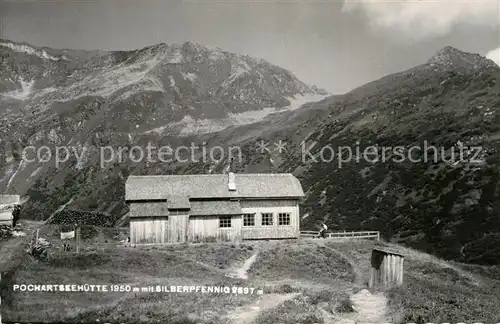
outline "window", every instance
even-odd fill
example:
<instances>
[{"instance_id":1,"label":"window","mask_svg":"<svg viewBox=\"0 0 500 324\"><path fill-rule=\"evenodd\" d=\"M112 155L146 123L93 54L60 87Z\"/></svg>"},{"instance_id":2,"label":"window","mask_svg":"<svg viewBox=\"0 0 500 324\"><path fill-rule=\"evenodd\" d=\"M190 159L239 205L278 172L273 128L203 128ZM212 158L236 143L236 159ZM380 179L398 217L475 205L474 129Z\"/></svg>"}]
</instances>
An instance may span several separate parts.
<instances>
[{"instance_id":1,"label":"window","mask_svg":"<svg viewBox=\"0 0 500 324\"><path fill-rule=\"evenodd\" d=\"M273 224L273 214L271 213L262 213L262 225L265 226L272 226Z\"/></svg>"},{"instance_id":2,"label":"window","mask_svg":"<svg viewBox=\"0 0 500 324\"><path fill-rule=\"evenodd\" d=\"M219 219L219 227L222 228L231 228L231 216L221 216Z\"/></svg>"},{"instance_id":3,"label":"window","mask_svg":"<svg viewBox=\"0 0 500 324\"><path fill-rule=\"evenodd\" d=\"M243 226L255 226L255 215L253 214L243 214Z\"/></svg>"},{"instance_id":4,"label":"window","mask_svg":"<svg viewBox=\"0 0 500 324\"><path fill-rule=\"evenodd\" d=\"M278 224L281 225L289 225L291 224L290 217L290 213L279 213L278 216Z\"/></svg>"}]
</instances>

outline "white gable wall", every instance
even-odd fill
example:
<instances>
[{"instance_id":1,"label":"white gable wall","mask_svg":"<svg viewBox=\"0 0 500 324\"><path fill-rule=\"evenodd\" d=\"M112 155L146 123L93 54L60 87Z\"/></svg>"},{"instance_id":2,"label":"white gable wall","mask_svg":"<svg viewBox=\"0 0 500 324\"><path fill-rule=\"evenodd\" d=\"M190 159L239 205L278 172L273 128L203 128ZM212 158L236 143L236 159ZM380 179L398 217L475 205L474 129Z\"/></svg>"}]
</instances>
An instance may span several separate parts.
<instances>
[{"instance_id":1,"label":"white gable wall","mask_svg":"<svg viewBox=\"0 0 500 324\"><path fill-rule=\"evenodd\" d=\"M255 213L255 226L250 227L242 226L242 235L243 239L276 238L297 238L300 236L299 223L299 212L298 201L294 200L241 200L240 203L243 214L249 213L247 214ZM290 213L291 225L278 225L278 213ZM273 226L263 226L261 217L262 213L273 213Z\"/></svg>"}]
</instances>

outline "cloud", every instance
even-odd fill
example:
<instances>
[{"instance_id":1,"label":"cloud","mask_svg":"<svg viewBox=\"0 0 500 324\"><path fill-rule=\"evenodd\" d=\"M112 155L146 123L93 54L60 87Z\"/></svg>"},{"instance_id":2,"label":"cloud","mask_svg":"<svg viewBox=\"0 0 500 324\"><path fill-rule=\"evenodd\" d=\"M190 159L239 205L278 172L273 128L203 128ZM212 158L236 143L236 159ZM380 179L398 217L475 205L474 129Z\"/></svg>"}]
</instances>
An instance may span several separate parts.
<instances>
[{"instance_id":1,"label":"cloud","mask_svg":"<svg viewBox=\"0 0 500 324\"><path fill-rule=\"evenodd\" d=\"M389 1L385 0L364 0L360 1L352 0L344 0L342 11L348 13L361 12L365 14L371 26L377 30L392 30L402 34L406 38L410 38L416 40L442 36L446 35L456 26L460 24L466 24L480 26L499 26L500 6L499 1L491 0L487 1L463 0L449 1L423 0L418 1L412 0Z\"/></svg>"},{"instance_id":2,"label":"cloud","mask_svg":"<svg viewBox=\"0 0 500 324\"><path fill-rule=\"evenodd\" d=\"M500 47L497 48L488 52L485 56L490 59L494 61L496 64L500 66Z\"/></svg>"}]
</instances>

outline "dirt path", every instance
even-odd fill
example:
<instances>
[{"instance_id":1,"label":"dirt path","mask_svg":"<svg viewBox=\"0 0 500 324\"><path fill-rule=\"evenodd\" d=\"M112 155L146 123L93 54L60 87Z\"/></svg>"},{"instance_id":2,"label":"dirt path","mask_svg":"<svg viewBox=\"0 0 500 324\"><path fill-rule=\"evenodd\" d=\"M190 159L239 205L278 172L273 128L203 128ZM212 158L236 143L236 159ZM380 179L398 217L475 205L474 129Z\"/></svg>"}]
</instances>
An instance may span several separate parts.
<instances>
[{"instance_id":1,"label":"dirt path","mask_svg":"<svg viewBox=\"0 0 500 324\"><path fill-rule=\"evenodd\" d=\"M234 269L227 275L230 277L237 278L247 280L248 278L248 271L253 264L256 260L259 252L257 251L248 259L244 262L242 266Z\"/></svg>"},{"instance_id":2,"label":"dirt path","mask_svg":"<svg viewBox=\"0 0 500 324\"><path fill-rule=\"evenodd\" d=\"M255 322L260 313L266 310L274 308L278 306L286 301L291 299L300 294L296 293L292 293L290 294L269 294L263 295L255 302L251 304L239 307L232 312L228 317L228 324L250 324Z\"/></svg>"},{"instance_id":3,"label":"dirt path","mask_svg":"<svg viewBox=\"0 0 500 324\"><path fill-rule=\"evenodd\" d=\"M355 312L353 313L346 314L340 318L336 319L335 324L340 324L385 323L389 322L388 315L387 298L382 293L372 294L368 290L364 289L350 297Z\"/></svg>"},{"instance_id":4,"label":"dirt path","mask_svg":"<svg viewBox=\"0 0 500 324\"><path fill-rule=\"evenodd\" d=\"M351 301L355 312L347 314L334 320L329 316L324 316L325 324L344 324L381 323L388 322L388 309L387 305L388 301L383 293L372 294L367 289L363 289L355 294L350 296ZM339 255L349 263L355 276L354 284L359 287L364 287L365 279L368 275L368 271L362 267L353 259L341 252L325 244L328 240L319 240L315 243L332 251Z\"/></svg>"},{"instance_id":5,"label":"dirt path","mask_svg":"<svg viewBox=\"0 0 500 324\"><path fill-rule=\"evenodd\" d=\"M261 312L266 310L275 308L284 302L297 296L300 293L278 294L273 293L271 294L266 294L262 295L253 303L236 308L233 312L228 315L228 324L250 324L255 322ZM249 270L256 260L259 253L259 251L257 251L239 267L233 269L227 276L247 280Z\"/></svg>"}]
</instances>

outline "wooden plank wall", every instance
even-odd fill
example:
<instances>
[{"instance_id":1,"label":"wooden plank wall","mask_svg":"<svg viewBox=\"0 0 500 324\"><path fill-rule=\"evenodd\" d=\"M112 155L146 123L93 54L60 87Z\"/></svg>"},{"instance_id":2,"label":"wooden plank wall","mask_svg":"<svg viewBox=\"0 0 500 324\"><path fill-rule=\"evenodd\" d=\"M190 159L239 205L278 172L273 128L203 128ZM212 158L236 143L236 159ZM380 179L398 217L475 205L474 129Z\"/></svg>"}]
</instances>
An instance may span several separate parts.
<instances>
[{"instance_id":1,"label":"wooden plank wall","mask_svg":"<svg viewBox=\"0 0 500 324\"><path fill-rule=\"evenodd\" d=\"M242 213L255 213L255 226L250 227L242 226L242 239L289 238L297 238L300 236L299 211L298 202L294 200L242 200L240 203L242 209ZM290 213L291 225L285 226L278 226L278 213ZM273 213L273 226L262 226L262 213Z\"/></svg>"},{"instance_id":2,"label":"wooden plank wall","mask_svg":"<svg viewBox=\"0 0 500 324\"><path fill-rule=\"evenodd\" d=\"M187 242L187 232L189 215L187 213L183 215L157 216L143 217L134 217L130 219L130 232L131 244L153 244L176 243Z\"/></svg>"},{"instance_id":3,"label":"wooden plank wall","mask_svg":"<svg viewBox=\"0 0 500 324\"><path fill-rule=\"evenodd\" d=\"M155 216L151 217L135 217L130 219L130 244L158 244L165 243L169 242L169 236L170 232L169 229L168 216Z\"/></svg>"},{"instance_id":4,"label":"wooden plank wall","mask_svg":"<svg viewBox=\"0 0 500 324\"><path fill-rule=\"evenodd\" d=\"M369 283L369 287L383 286L386 287L403 285L404 263L404 257L398 254L386 253L376 250L372 250L371 265Z\"/></svg>"},{"instance_id":5,"label":"wooden plank wall","mask_svg":"<svg viewBox=\"0 0 500 324\"><path fill-rule=\"evenodd\" d=\"M186 211L184 212L177 212L174 214L171 213L169 217L169 227L170 233L169 233L167 242L172 242L179 243L186 242L188 239L189 214L187 211Z\"/></svg>"},{"instance_id":6,"label":"wooden plank wall","mask_svg":"<svg viewBox=\"0 0 500 324\"><path fill-rule=\"evenodd\" d=\"M241 240L242 217L239 215L231 217L231 228L219 228L219 217L214 215L215 216L190 216L189 221L189 228L188 233L189 241L197 242L224 241L237 241Z\"/></svg>"},{"instance_id":7,"label":"wooden plank wall","mask_svg":"<svg viewBox=\"0 0 500 324\"><path fill-rule=\"evenodd\" d=\"M166 202L145 202L143 203L130 203L129 207L130 227L130 244L159 244L171 241L168 218L168 211Z\"/></svg>"}]
</instances>

